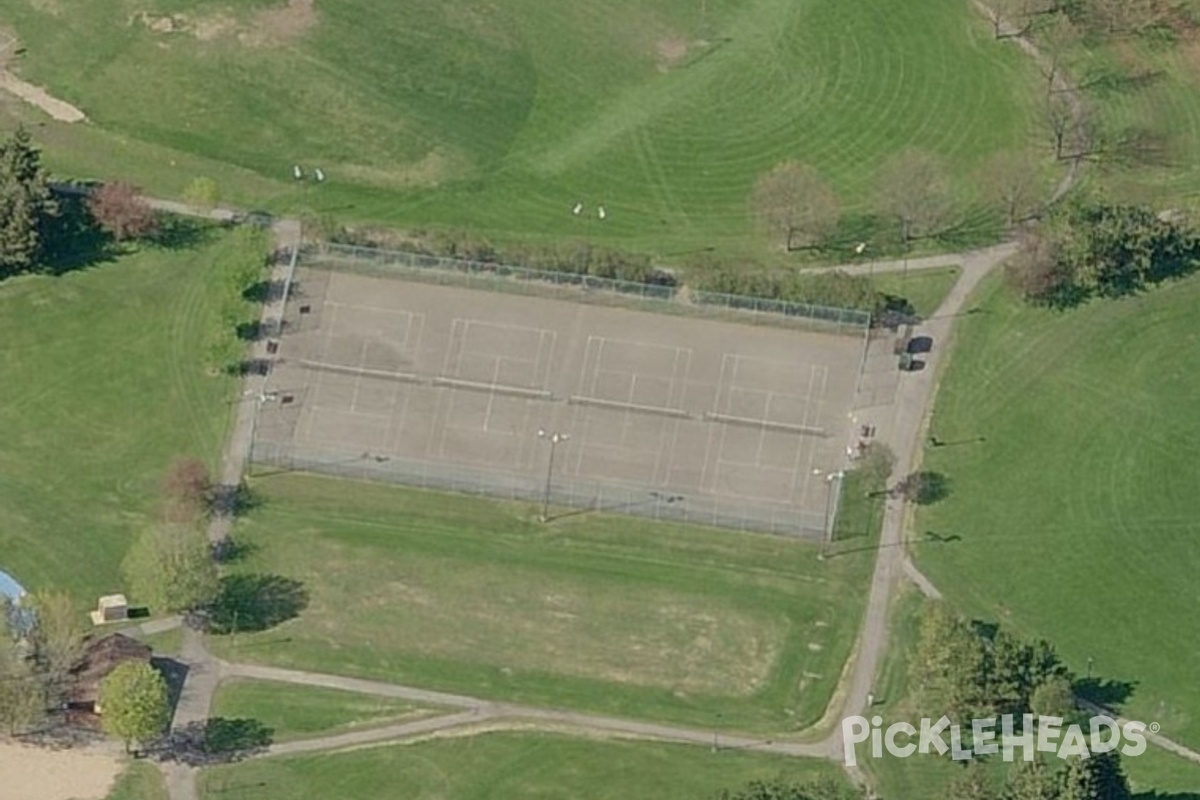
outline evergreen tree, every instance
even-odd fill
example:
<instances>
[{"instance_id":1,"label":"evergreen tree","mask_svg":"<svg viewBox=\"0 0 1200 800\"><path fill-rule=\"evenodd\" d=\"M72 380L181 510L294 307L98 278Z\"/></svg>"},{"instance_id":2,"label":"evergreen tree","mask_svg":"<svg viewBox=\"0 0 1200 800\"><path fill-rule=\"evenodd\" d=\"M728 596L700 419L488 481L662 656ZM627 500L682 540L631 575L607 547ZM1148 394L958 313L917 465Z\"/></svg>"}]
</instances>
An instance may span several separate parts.
<instances>
[{"instance_id":1,"label":"evergreen tree","mask_svg":"<svg viewBox=\"0 0 1200 800\"><path fill-rule=\"evenodd\" d=\"M27 131L22 126L8 139L0 143L0 276L29 271L41 266L45 245L45 233L47 226L58 210L49 187L47 178L41 165L39 151L34 147Z\"/></svg>"},{"instance_id":2,"label":"evergreen tree","mask_svg":"<svg viewBox=\"0 0 1200 800\"><path fill-rule=\"evenodd\" d=\"M1074 758L1067 762L1067 766L1061 775L1061 789L1058 800L1130 800L1132 794L1118 756L1114 751L1093 755L1086 759Z\"/></svg>"}]
</instances>

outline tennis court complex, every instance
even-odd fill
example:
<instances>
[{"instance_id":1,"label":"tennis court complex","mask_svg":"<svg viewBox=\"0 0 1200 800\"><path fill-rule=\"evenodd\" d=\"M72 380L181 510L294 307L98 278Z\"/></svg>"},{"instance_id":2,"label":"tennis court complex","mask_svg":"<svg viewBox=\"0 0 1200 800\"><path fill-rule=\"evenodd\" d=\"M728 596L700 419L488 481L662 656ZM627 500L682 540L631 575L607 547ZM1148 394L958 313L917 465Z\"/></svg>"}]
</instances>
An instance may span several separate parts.
<instances>
[{"instance_id":1,"label":"tennis court complex","mask_svg":"<svg viewBox=\"0 0 1200 800\"><path fill-rule=\"evenodd\" d=\"M272 392L258 414L254 453L256 462L536 501L547 491L554 506L621 511L748 529L817 536L823 531L829 502L828 475L844 466L851 433L849 413L863 356L864 336L825 334L303 268L297 269L286 325L269 382Z\"/></svg>"}]
</instances>

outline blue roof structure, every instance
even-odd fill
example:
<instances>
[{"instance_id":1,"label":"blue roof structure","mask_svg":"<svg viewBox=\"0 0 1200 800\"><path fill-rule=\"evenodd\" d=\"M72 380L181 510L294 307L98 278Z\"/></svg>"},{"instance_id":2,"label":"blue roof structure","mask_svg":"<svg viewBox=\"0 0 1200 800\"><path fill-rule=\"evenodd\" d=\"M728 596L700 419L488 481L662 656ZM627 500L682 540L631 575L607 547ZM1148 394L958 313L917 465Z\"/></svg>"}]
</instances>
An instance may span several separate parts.
<instances>
[{"instance_id":1,"label":"blue roof structure","mask_svg":"<svg viewBox=\"0 0 1200 800\"><path fill-rule=\"evenodd\" d=\"M15 602L19 601L26 593L22 586L14 579L5 572L0 571L0 597L5 597Z\"/></svg>"},{"instance_id":2,"label":"blue roof structure","mask_svg":"<svg viewBox=\"0 0 1200 800\"><path fill-rule=\"evenodd\" d=\"M7 573L0 571L0 599L8 600L12 604L10 616L8 621L10 628L20 634L28 632L35 622L32 609L19 608L19 605L23 597L27 594L23 587Z\"/></svg>"}]
</instances>

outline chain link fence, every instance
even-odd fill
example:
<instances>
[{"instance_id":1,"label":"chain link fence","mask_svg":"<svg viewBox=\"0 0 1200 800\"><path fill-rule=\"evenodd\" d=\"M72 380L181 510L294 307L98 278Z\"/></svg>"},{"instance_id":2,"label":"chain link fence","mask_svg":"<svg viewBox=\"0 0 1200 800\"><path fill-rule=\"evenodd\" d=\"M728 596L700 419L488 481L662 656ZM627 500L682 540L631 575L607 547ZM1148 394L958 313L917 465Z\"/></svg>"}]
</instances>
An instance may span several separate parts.
<instances>
[{"instance_id":1,"label":"chain link fence","mask_svg":"<svg viewBox=\"0 0 1200 800\"><path fill-rule=\"evenodd\" d=\"M744 502L703 495L681 495L611 482L596 482L551 475L548 496L551 520L586 513L618 513L666 521L798 537L816 541L825 534L827 520L822 513L805 512L782 504L770 504L760 501ZM547 501L547 488L544 478L495 470L454 465L439 462L367 453L358 454L255 440L251 453L251 462L261 468L314 473L537 504Z\"/></svg>"},{"instance_id":2,"label":"chain link fence","mask_svg":"<svg viewBox=\"0 0 1200 800\"><path fill-rule=\"evenodd\" d=\"M569 272L545 271L516 266L333 243L308 245L301 254L302 266L383 277L399 277L417 281L612 306L754 324L763 324L854 335L870 329L871 314L860 310L694 290L681 290L674 286L632 282Z\"/></svg>"}]
</instances>

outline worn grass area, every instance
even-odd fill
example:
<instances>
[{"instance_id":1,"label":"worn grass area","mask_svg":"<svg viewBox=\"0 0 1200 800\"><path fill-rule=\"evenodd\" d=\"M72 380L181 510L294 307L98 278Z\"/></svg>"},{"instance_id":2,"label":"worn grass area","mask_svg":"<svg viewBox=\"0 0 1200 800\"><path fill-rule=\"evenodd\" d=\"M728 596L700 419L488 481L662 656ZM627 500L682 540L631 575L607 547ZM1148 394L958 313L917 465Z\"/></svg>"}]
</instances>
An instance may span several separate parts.
<instances>
[{"instance_id":1,"label":"worn grass area","mask_svg":"<svg viewBox=\"0 0 1200 800\"><path fill-rule=\"evenodd\" d=\"M445 739L338 754L261 760L206 770L201 776L201 800L271 800L280 796L296 800L403 797L407 800L482 800L486 798L539 798L543 800L692 800L714 796L723 788L738 788L753 779L781 775L799 781L822 779L845 780L837 766L829 762L762 755L744 751L710 752L708 748L651 743L577 739L551 735L495 733L457 739Z\"/></svg>"},{"instance_id":2,"label":"worn grass area","mask_svg":"<svg viewBox=\"0 0 1200 800\"><path fill-rule=\"evenodd\" d=\"M957 281L961 271L961 267L953 266L941 268L914 270L907 274L890 272L875 274L873 281L878 291L907 299L912 305L917 315L926 318L934 313Z\"/></svg>"},{"instance_id":3,"label":"worn grass area","mask_svg":"<svg viewBox=\"0 0 1200 800\"><path fill-rule=\"evenodd\" d=\"M129 763L105 800L168 800L168 795L164 781L158 770L153 764L143 761L134 761Z\"/></svg>"},{"instance_id":4,"label":"worn grass area","mask_svg":"<svg viewBox=\"0 0 1200 800\"><path fill-rule=\"evenodd\" d=\"M934 531L942 541L919 544L919 564L936 585L969 613L1001 621L1020 635L1048 638L1080 676L1090 672L1101 683L1094 692L1132 718L1161 724L1164 734L1195 747L1200 745L1200 688L1194 679L1200 621L1195 612L1200 596L1194 568L1200 560L1200 494L1196 490L1195 452L1200 448L1200 419L1194 404L1200 393L1200 335L1195 322L1200 280L1192 277L1125 300L1094 303L1065 314L1023 307L994 279L979 296L983 312L963 318L934 414L931 431L948 445L926 450L924 467L947 474L952 494L917 515L918 532Z\"/></svg>"},{"instance_id":5,"label":"worn grass area","mask_svg":"<svg viewBox=\"0 0 1200 800\"><path fill-rule=\"evenodd\" d=\"M0 561L29 591L50 587L69 589L83 604L122 588L118 567L134 534L154 510L161 474L173 456L182 452L216 463L230 414L235 382L231 377L206 375L206 349L222 322L215 298L221 295L221 262L231 252L232 240L219 230L210 230L202 242L187 250L147 249L59 277L29 276L0 283L0 425L7 433L0 449Z\"/></svg>"},{"instance_id":6,"label":"worn grass area","mask_svg":"<svg viewBox=\"0 0 1200 800\"><path fill-rule=\"evenodd\" d=\"M273 730L272 741L279 742L311 737L316 734L336 733L385 722L416 718L431 713L403 701L336 690L251 680L232 680L221 684L214 698L212 717L255 719Z\"/></svg>"},{"instance_id":7,"label":"worn grass area","mask_svg":"<svg viewBox=\"0 0 1200 800\"><path fill-rule=\"evenodd\" d=\"M131 178L158 192L175 193L197 174L211 173L238 204L322 212L412 226L473 227L499 239L587 237L668 255L707 246L732 253L766 248L752 233L746 199L756 176L785 158L811 163L834 184L851 212L861 211L875 190L875 175L887 157L911 145L944 155L964 197L974 193L969 175L990 152L1029 144L1037 113L1037 71L1012 45L992 40L985 21L959 0L837 2L833 0L618 0L600 5L504 0L484 6L465 0L408 2L349 0L317 6L310 20L287 14L282 1L150 0L115 9L84 0L11 0L4 19L27 50L15 66L22 76L83 108L92 125L46 128L52 164L82 174ZM291 165L322 166L329 179L320 185L292 181ZM963 233L969 237L995 233L994 220L975 213ZM569 211L578 200L590 209L577 219ZM597 223L594 209L602 203L610 213Z\"/></svg>"},{"instance_id":8,"label":"worn grass area","mask_svg":"<svg viewBox=\"0 0 1200 800\"><path fill-rule=\"evenodd\" d=\"M280 574L303 582L312 600L300 619L268 632L215 638L213 645L226 658L366 676L493 697L708 724L719 711L732 725L795 729L821 716L856 631L872 553L858 552L821 564L813 548L788 539L661 524L630 517L582 516L545 526L533 521L532 509L477 499L301 475L277 475L257 482L266 502L244 522L238 534L253 551L237 570Z\"/></svg>"}]
</instances>

